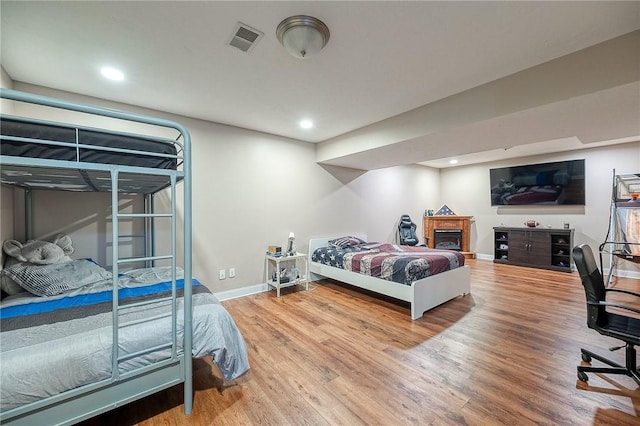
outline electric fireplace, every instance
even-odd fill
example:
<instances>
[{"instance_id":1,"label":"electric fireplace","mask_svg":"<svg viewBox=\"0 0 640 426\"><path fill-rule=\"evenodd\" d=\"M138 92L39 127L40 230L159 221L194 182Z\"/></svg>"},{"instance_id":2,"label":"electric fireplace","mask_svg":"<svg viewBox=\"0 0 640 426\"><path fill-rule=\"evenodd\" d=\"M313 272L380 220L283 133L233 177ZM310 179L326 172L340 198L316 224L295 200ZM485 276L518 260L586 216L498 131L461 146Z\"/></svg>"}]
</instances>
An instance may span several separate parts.
<instances>
[{"instance_id":1,"label":"electric fireplace","mask_svg":"<svg viewBox=\"0 0 640 426\"><path fill-rule=\"evenodd\" d=\"M462 249L462 229L434 229L434 249L443 249L461 251Z\"/></svg>"},{"instance_id":2,"label":"electric fireplace","mask_svg":"<svg viewBox=\"0 0 640 426\"><path fill-rule=\"evenodd\" d=\"M475 253L470 251L470 241L471 227L470 225L472 216L444 215L437 215L433 216L424 216L424 235L426 243L431 248L448 249L460 251L467 258L475 258Z\"/></svg>"}]
</instances>

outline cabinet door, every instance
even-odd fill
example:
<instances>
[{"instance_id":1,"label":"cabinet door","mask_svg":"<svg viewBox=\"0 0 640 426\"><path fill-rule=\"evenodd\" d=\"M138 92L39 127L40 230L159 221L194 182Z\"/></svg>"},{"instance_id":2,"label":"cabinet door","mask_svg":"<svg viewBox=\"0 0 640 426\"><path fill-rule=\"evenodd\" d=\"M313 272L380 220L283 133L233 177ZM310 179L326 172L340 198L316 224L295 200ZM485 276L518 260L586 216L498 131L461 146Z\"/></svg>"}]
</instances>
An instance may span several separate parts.
<instances>
[{"instance_id":1,"label":"cabinet door","mask_svg":"<svg viewBox=\"0 0 640 426\"><path fill-rule=\"evenodd\" d=\"M529 232L524 230L510 230L508 235L509 253L508 261L516 263L529 263L529 240L528 236Z\"/></svg>"},{"instance_id":2,"label":"cabinet door","mask_svg":"<svg viewBox=\"0 0 640 426\"><path fill-rule=\"evenodd\" d=\"M550 233L546 231L531 231L529 241L529 264L537 266L549 266L551 263L551 242Z\"/></svg>"}]
</instances>

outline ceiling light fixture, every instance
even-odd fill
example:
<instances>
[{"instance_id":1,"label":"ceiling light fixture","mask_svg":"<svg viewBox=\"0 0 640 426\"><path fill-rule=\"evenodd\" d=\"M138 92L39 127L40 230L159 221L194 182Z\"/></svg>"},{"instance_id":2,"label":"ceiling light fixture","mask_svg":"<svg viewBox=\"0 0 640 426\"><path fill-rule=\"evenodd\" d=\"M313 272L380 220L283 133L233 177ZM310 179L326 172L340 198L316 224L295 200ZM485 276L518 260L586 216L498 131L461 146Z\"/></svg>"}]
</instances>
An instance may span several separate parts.
<instances>
[{"instance_id":1,"label":"ceiling light fixture","mask_svg":"<svg viewBox=\"0 0 640 426\"><path fill-rule=\"evenodd\" d=\"M124 74L119 70L112 67L103 67L101 70L101 74L106 78L115 81L120 81L124 80Z\"/></svg>"},{"instance_id":2,"label":"ceiling light fixture","mask_svg":"<svg viewBox=\"0 0 640 426\"><path fill-rule=\"evenodd\" d=\"M457 164L458 162L458 160L456 159L452 159L448 162L451 164Z\"/></svg>"},{"instance_id":3,"label":"ceiling light fixture","mask_svg":"<svg viewBox=\"0 0 640 426\"><path fill-rule=\"evenodd\" d=\"M316 18L304 15L296 15L285 19L278 25L276 33L277 37L280 42L290 54L298 58L305 59L311 57L320 52L327 43L330 37L330 33L328 28L323 22Z\"/></svg>"},{"instance_id":4,"label":"ceiling light fixture","mask_svg":"<svg viewBox=\"0 0 640 426\"><path fill-rule=\"evenodd\" d=\"M313 122L310 120L304 119L306 120L301 120L299 124L301 128L305 129L309 129L313 127Z\"/></svg>"}]
</instances>

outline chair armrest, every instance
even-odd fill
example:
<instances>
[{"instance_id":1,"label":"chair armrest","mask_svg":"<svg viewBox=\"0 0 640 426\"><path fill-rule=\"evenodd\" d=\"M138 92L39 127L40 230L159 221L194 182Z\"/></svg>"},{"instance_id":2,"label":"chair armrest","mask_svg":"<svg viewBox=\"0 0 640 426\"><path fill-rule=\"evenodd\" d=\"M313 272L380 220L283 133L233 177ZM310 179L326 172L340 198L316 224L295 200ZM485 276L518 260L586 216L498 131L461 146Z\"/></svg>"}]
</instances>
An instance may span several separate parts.
<instances>
[{"instance_id":1,"label":"chair armrest","mask_svg":"<svg viewBox=\"0 0 640 426\"><path fill-rule=\"evenodd\" d=\"M606 291L604 292L615 292L627 294L632 295L638 297L640 297L640 294L632 291L622 289L608 288L604 290Z\"/></svg>"},{"instance_id":2,"label":"chair armrest","mask_svg":"<svg viewBox=\"0 0 640 426\"><path fill-rule=\"evenodd\" d=\"M588 305L601 306L609 307L613 307L631 311L640 314L640 309L638 309L615 303L601 301L597 303L592 302L588 302Z\"/></svg>"}]
</instances>

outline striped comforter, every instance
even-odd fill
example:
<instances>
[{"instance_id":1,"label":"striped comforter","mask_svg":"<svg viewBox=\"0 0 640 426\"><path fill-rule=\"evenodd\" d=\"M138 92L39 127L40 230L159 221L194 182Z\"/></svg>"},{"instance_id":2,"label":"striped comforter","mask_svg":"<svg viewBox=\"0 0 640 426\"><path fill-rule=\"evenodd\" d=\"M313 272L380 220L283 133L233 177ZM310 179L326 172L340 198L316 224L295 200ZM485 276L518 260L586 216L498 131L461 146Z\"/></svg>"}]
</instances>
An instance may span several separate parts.
<instances>
[{"instance_id":1,"label":"striped comforter","mask_svg":"<svg viewBox=\"0 0 640 426\"><path fill-rule=\"evenodd\" d=\"M0 306L1 371L0 384L1 412L75 388L109 378L111 374L112 342L111 281L103 281L58 296L50 297L38 297L25 293L5 299ZM120 356L171 341L170 301L157 301L147 305L127 308L126 305L171 294L170 270L166 268L151 268L126 274L119 279L119 294L121 309L119 317L120 329ZM193 357L213 356L214 360L227 380L239 377L249 369L248 359L244 340L231 316L206 287L193 279ZM170 357L170 348L129 359L119 364L119 370L123 372ZM181 278L177 281L178 293L177 305L178 309L177 334L178 349L182 352L183 326L183 282Z\"/></svg>"},{"instance_id":2,"label":"striped comforter","mask_svg":"<svg viewBox=\"0 0 640 426\"><path fill-rule=\"evenodd\" d=\"M446 271L459 267L464 265L464 255L456 251L431 249L424 247L416 247L383 243L368 243L341 249L330 246L316 249L312 255L312 261L339 268L408 285L415 281Z\"/></svg>"}]
</instances>

